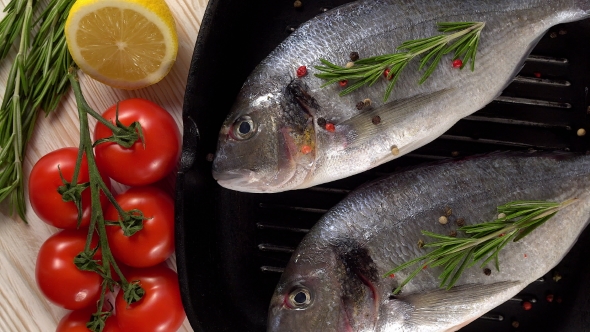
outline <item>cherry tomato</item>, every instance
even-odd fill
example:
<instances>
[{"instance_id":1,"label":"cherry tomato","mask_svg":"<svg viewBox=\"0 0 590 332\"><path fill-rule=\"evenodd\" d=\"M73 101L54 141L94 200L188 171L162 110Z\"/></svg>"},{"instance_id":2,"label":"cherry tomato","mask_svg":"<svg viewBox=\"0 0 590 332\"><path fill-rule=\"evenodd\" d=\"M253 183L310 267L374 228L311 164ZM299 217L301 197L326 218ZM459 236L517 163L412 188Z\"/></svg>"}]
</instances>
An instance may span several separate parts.
<instances>
[{"instance_id":1,"label":"cherry tomato","mask_svg":"<svg viewBox=\"0 0 590 332\"><path fill-rule=\"evenodd\" d=\"M151 184L161 179L174 170L180 155L181 137L178 127L170 114L165 110L151 101L137 98L120 101L118 105L118 117L120 122L127 126L136 121L141 124L146 149L138 139L131 148L125 148L113 142L107 142L99 144L95 147L95 151L97 162L108 176L118 182L126 185L135 186ZM112 136L112 131L98 121L93 135L95 140ZM117 105L113 105L101 115L110 122L115 123Z\"/></svg>"},{"instance_id":2,"label":"cherry tomato","mask_svg":"<svg viewBox=\"0 0 590 332\"><path fill-rule=\"evenodd\" d=\"M90 307L73 311L65 315L60 321L57 327L56 332L89 332L90 330L86 327L86 323L90 320L93 313L97 311L95 305ZM123 332L119 326L115 315L112 315L107 318L103 332Z\"/></svg>"},{"instance_id":3,"label":"cherry tomato","mask_svg":"<svg viewBox=\"0 0 590 332\"><path fill-rule=\"evenodd\" d=\"M143 212L144 217L149 218L143 221L143 228L131 236L125 236L120 226L107 226L107 234L111 251L116 259L124 264L134 267L147 267L156 265L166 260L174 251L174 203L172 198L162 190L153 186L133 187L115 197L122 209L126 211L137 209ZM119 219L119 214L114 207L110 205L105 214L105 219L114 221Z\"/></svg>"},{"instance_id":4,"label":"cherry tomato","mask_svg":"<svg viewBox=\"0 0 590 332\"><path fill-rule=\"evenodd\" d=\"M130 269L126 276L129 281L139 280L140 284L145 291L145 295L138 302L128 305L123 298L123 291L119 292L116 298L115 305L117 312L117 318L119 325L123 331L162 332L177 331L182 324L186 316L181 301L177 275L174 271L162 264L156 266L142 269Z\"/></svg>"},{"instance_id":5,"label":"cherry tomato","mask_svg":"<svg viewBox=\"0 0 590 332\"><path fill-rule=\"evenodd\" d=\"M31 205L34 211L40 219L49 224L56 227L66 229L75 229L77 224L78 211L74 202L64 202L61 195L57 190L63 183L60 177L60 171L65 180L71 182L75 167L78 152L78 148L68 147L70 148L62 148L51 152L39 159L32 169L29 179L29 197ZM89 224L91 211L90 198L90 191L87 187L82 193L82 218L81 227L87 227ZM89 176L87 160L83 158L78 176L77 183L89 182ZM101 191L101 201L103 206L109 201ZM103 180L110 189L110 179L103 175Z\"/></svg>"},{"instance_id":6,"label":"cherry tomato","mask_svg":"<svg viewBox=\"0 0 590 332\"><path fill-rule=\"evenodd\" d=\"M95 304L100 297L102 277L94 272L79 270L74 263L74 257L84 250L87 234L87 229L79 230L63 230L52 235L42 244L37 257L35 274L38 287L47 299L59 306L72 310L84 308ZM98 242L94 237L90 248L95 248ZM96 253L95 258L99 258L100 251Z\"/></svg>"}]
</instances>

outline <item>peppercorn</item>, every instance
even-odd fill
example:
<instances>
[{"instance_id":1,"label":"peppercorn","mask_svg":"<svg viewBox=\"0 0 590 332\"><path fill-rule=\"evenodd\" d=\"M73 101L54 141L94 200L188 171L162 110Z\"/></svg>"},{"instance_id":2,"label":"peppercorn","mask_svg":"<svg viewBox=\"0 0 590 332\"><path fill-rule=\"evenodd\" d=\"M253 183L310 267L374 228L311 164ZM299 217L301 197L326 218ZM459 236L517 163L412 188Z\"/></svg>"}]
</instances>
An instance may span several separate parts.
<instances>
[{"instance_id":1,"label":"peppercorn","mask_svg":"<svg viewBox=\"0 0 590 332\"><path fill-rule=\"evenodd\" d=\"M327 123L325 119L321 117L319 118L318 118L316 122L319 127L325 127L326 123Z\"/></svg>"},{"instance_id":2,"label":"peppercorn","mask_svg":"<svg viewBox=\"0 0 590 332\"><path fill-rule=\"evenodd\" d=\"M392 155L396 156L399 155L399 151L400 153L399 149L395 144L393 147L392 145L391 151Z\"/></svg>"},{"instance_id":3,"label":"peppercorn","mask_svg":"<svg viewBox=\"0 0 590 332\"><path fill-rule=\"evenodd\" d=\"M339 80L339 84L342 88L343 87L347 86L348 82L348 80L341 80L340 82Z\"/></svg>"},{"instance_id":4,"label":"peppercorn","mask_svg":"<svg viewBox=\"0 0 590 332\"><path fill-rule=\"evenodd\" d=\"M301 149L301 153L305 154L309 154L312 150L312 148L308 145L303 145Z\"/></svg>"},{"instance_id":5,"label":"peppercorn","mask_svg":"<svg viewBox=\"0 0 590 332\"><path fill-rule=\"evenodd\" d=\"M492 273L491 269L487 268L486 267L483 271L486 276L487 276L491 275L491 271Z\"/></svg>"},{"instance_id":6,"label":"peppercorn","mask_svg":"<svg viewBox=\"0 0 590 332\"><path fill-rule=\"evenodd\" d=\"M353 62L358 60L359 58L359 53L357 52L351 52L349 56L350 56L350 60L353 61Z\"/></svg>"},{"instance_id":7,"label":"peppercorn","mask_svg":"<svg viewBox=\"0 0 590 332\"><path fill-rule=\"evenodd\" d=\"M365 107L365 103L361 101L357 103L356 106L357 110L361 110Z\"/></svg>"},{"instance_id":8,"label":"peppercorn","mask_svg":"<svg viewBox=\"0 0 590 332\"><path fill-rule=\"evenodd\" d=\"M522 306L524 310L528 310L532 309L532 303L528 301L523 301L522 304Z\"/></svg>"},{"instance_id":9,"label":"peppercorn","mask_svg":"<svg viewBox=\"0 0 590 332\"><path fill-rule=\"evenodd\" d=\"M440 224L445 225L448 223L448 218L445 216L440 216L438 220Z\"/></svg>"},{"instance_id":10,"label":"peppercorn","mask_svg":"<svg viewBox=\"0 0 590 332\"><path fill-rule=\"evenodd\" d=\"M465 225L465 221L464 218L458 218L456 221L457 226L462 227Z\"/></svg>"},{"instance_id":11,"label":"peppercorn","mask_svg":"<svg viewBox=\"0 0 590 332\"><path fill-rule=\"evenodd\" d=\"M462 66L463 64L462 60L461 59L457 59L452 62L452 66L455 68L458 68Z\"/></svg>"},{"instance_id":12,"label":"peppercorn","mask_svg":"<svg viewBox=\"0 0 590 332\"><path fill-rule=\"evenodd\" d=\"M456 230L452 230L451 232L450 230L449 236L452 237L457 237L457 232Z\"/></svg>"},{"instance_id":13,"label":"peppercorn","mask_svg":"<svg viewBox=\"0 0 590 332\"><path fill-rule=\"evenodd\" d=\"M294 7L297 8L301 8L302 6L302 2L300 0L296 0L294 3Z\"/></svg>"},{"instance_id":14,"label":"peppercorn","mask_svg":"<svg viewBox=\"0 0 590 332\"><path fill-rule=\"evenodd\" d=\"M298 78L299 77L300 78L306 75L307 74L307 70L306 66L301 66L297 69L296 73Z\"/></svg>"},{"instance_id":15,"label":"peppercorn","mask_svg":"<svg viewBox=\"0 0 590 332\"><path fill-rule=\"evenodd\" d=\"M330 132L334 132L335 130L335 125L331 123L326 123L325 125L325 129Z\"/></svg>"},{"instance_id":16,"label":"peppercorn","mask_svg":"<svg viewBox=\"0 0 590 332\"><path fill-rule=\"evenodd\" d=\"M377 115L372 118L372 122L374 125L378 125L381 121L381 120L380 116Z\"/></svg>"}]
</instances>

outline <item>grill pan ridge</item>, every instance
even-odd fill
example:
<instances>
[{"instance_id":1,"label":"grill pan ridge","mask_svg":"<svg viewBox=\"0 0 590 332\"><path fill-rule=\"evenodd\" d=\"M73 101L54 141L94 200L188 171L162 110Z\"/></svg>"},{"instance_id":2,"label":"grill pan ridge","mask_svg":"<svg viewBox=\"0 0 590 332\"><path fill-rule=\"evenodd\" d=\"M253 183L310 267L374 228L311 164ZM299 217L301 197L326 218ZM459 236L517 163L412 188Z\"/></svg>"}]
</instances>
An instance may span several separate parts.
<instances>
[{"instance_id":1,"label":"grill pan ridge","mask_svg":"<svg viewBox=\"0 0 590 332\"><path fill-rule=\"evenodd\" d=\"M472 115L461 120L435 141L400 158L358 175L312 188L275 194L247 194L224 189L217 185L211 175L211 159L216 147L218 131L241 86L254 67L300 24L322 12L348 2L344 0L303 1L302 8L294 8L292 1L261 0L256 1L210 0L199 32L188 77L183 110L183 149L176 185L176 254L183 301L188 318L195 331L265 331L268 304L274 288L291 254L306 233L324 213L362 183L404 168L435 161L500 150L546 149L590 153L590 135L577 136L578 128L590 129L590 99L587 94L590 80L590 20L560 25L550 29L535 48L518 75L497 100ZM460 331L590 331L590 229L586 229L570 252L556 268L526 288L517 296L465 327ZM526 311L522 308L522 301L533 302L533 309ZM554 302L546 301L547 294L554 294Z\"/></svg>"}]
</instances>

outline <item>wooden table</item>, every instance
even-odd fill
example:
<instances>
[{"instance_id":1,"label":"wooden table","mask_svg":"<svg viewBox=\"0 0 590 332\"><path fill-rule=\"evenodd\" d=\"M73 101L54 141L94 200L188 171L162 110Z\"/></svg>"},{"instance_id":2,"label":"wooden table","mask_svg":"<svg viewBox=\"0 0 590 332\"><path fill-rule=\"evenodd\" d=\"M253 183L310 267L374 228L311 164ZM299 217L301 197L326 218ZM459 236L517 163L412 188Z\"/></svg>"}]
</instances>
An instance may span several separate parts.
<instances>
[{"instance_id":1,"label":"wooden table","mask_svg":"<svg viewBox=\"0 0 590 332\"><path fill-rule=\"evenodd\" d=\"M27 217L30 224L26 225L15 216L6 215L8 205L3 202L0 206L0 332L54 331L58 322L67 311L48 302L37 288L34 274L37 252L44 240L57 230L39 220L27 203ZM208 0L168 0L177 24L179 43L178 57L172 70L165 79L155 85L136 91L125 91L112 88L95 81L81 73L80 77L84 95L91 107L100 112L114 104L119 100L134 97L139 97L154 101L169 111L175 119L179 126L182 126L182 108L186 81L194 46ZM41 112L34 133L27 150L24 166L25 183L32 167L40 157L58 148L78 145L79 136L79 128L74 97L71 92L63 100L57 111L45 118ZM5 61L0 66L0 97L3 97L10 64ZM193 331L186 319L180 331ZM0 0L3 9L10 0ZM175 268L175 261L173 257L168 263ZM14 58L16 47L8 57Z\"/></svg>"}]
</instances>

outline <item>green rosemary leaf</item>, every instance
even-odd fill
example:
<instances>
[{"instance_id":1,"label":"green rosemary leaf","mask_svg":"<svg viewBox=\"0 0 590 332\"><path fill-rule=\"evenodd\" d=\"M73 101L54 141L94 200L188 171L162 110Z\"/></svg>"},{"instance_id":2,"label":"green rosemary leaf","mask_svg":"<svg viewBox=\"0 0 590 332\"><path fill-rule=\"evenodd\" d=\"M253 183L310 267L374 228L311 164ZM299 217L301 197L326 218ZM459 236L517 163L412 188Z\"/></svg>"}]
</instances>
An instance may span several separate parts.
<instances>
[{"instance_id":1,"label":"green rosemary leaf","mask_svg":"<svg viewBox=\"0 0 590 332\"><path fill-rule=\"evenodd\" d=\"M538 220L538 222L525 226L514 239L513 241L516 242L528 235L530 233L538 227L545 223L545 222L553 217L557 212L554 212Z\"/></svg>"},{"instance_id":2,"label":"green rosemary leaf","mask_svg":"<svg viewBox=\"0 0 590 332\"><path fill-rule=\"evenodd\" d=\"M419 82L420 85L424 83L428 77L432 74L438 65L443 55L443 53L439 53L441 52L437 53L435 58L434 58L432 62L429 66L426 71L421 78Z\"/></svg>"},{"instance_id":3,"label":"green rosemary leaf","mask_svg":"<svg viewBox=\"0 0 590 332\"><path fill-rule=\"evenodd\" d=\"M472 256L473 254L473 249L472 249L467 252L467 253L461 264L457 270L454 274L452 278L446 285L446 289L448 290L452 288L456 283L458 279L459 279L466 267L468 262Z\"/></svg>"}]
</instances>

